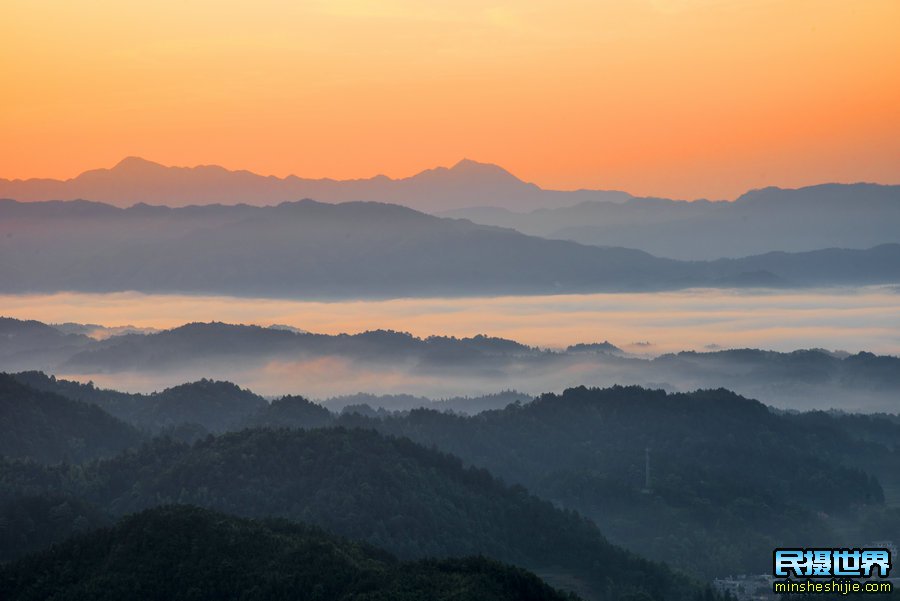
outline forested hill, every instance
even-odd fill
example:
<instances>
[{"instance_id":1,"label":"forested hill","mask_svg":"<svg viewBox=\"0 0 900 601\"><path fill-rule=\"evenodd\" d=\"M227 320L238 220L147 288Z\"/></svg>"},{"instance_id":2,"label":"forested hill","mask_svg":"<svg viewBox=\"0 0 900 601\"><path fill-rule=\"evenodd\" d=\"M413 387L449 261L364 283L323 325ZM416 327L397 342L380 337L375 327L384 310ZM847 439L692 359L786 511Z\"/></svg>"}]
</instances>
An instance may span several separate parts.
<instances>
[{"instance_id":1,"label":"forested hill","mask_svg":"<svg viewBox=\"0 0 900 601\"><path fill-rule=\"evenodd\" d=\"M208 432L221 432L238 428L253 416L275 410L261 396L228 382L204 379L171 387L152 394L135 394L97 388L93 385L55 378L40 372L22 372L12 376L19 382L36 391L53 392L71 399L98 406L106 412L143 430L153 433L165 432L172 435L173 430L190 425L204 434Z\"/></svg>"},{"instance_id":2,"label":"forested hill","mask_svg":"<svg viewBox=\"0 0 900 601\"><path fill-rule=\"evenodd\" d=\"M650 448L658 486L670 477L684 478L703 471L717 482L750 482L760 494L781 491L814 508L832 511L852 503L879 500L882 493L877 483L855 468L862 468L871 457L869 443L853 440L836 427L812 426L794 414L774 412L763 404L722 389L679 394L639 387L616 386L602 389L581 387L568 389L561 394L547 393L528 403L467 417L421 409L394 418L358 421L398 435L408 436L451 452L518 482L537 484L536 476L545 475L549 469L599 469L612 476L644 480L645 449ZM344 414L339 423L355 426L355 416Z\"/></svg>"},{"instance_id":3,"label":"forested hill","mask_svg":"<svg viewBox=\"0 0 900 601\"><path fill-rule=\"evenodd\" d=\"M318 529L282 520L261 522L227 516L192 507L178 506L153 509L124 519L114 527L81 536L47 551L0 569L0 597L6 601L44 600L67 601L187 601L240 599L244 601L274 601L280 599L319 601L419 601L424 599L466 601L559 601L576 599L553 590L534 575L523 570L483 558L454 559L401 562L377 548L336 538Z\"/></svg>"},{"instance_id":4,"label":"forested hill","mask_svg":"<svg viewBox=\"0 0 900 601\"><path fill-rule=\"evenodd\" d=\"M536 494L591 517L611 539L645 555L709 577L744 571L766 571L772 548L792 543L841 543L833 529L846 520L857 525L862 516L881 516L885 496L881 481L895 491L900 483L900 429L888 419L873 417L869 428L837 414L779 414L762 404L722 389L675 394L635 387L592 389L581 387L539 397L536 401L468 417L420 409L406 415L377 419L351 414L340 416L340 425L372 427L450 452L509 481L522 484ZM645 490L645 455L650 450L650 492ZM899 523L888 515L882 538Z\"/></svg>"},{"instance_id":5,"label":"forested hill","mask_svg":"<svg viewBox=\"0 0 900 601\"><path fill-rule=\"evenodd\" d=\"M26 457L49 463L63 461L78 462L102 456L108 456L140 443L143 439L142 434L133 427L113 417L94 405L70 399L51 392L41 391L22 384L10 375L0 373L0 455L15 457Z\"/></svg>"},{"instance_id":6,"label":"forested hill","mask_svg":"<svg viewBox=\"0 0 900 601\"><path fill-rule=\"evenodd\" d=\"M692 599L700 588L661 565L644 560L608 543L591 522L529 495L523 487L506 487L484 470L463 467L459 459L420 446L408 440L389 438L372 431L336 429L313 430L250 430L203 439L192 446L161 440L116 458L82 466L39 467L35 464L8 462L0 463L0 486L22 496L67 491L118 516L166 503L187 503L248 517L276 516L312 523L340 535L367 541L405 558L483 555L514 564L575 583L596 599L618 599L628 591L642 591L654 599Z\"/></svg>"},{"instance_id":7,"label":"forested hill","mask_svg":"<svg viewBox=\"0 0 900 601\"><path fill-rule=\"evenodd\" d=\"M156 395L125 395L31 373L16 377L138 416L158 415L170 421L162 433L175 439L200 442L194 447L166 441L74 473L31 467L31 476L3 480L18 486L39 472L41 485L18 489L15 495L81 495L115 513L140 509L161 501L189 502L250 515L282 515L323 524L347 535L370 540L408 558L444 551L456 554L483 552L538 569L549 556L531 539L517 539L516 518L480 520L507 504L517 505L521 499L502 488L483 488L442 469L431 476L418 447L352 433L246 432L205 440L213 424L225 429L359 427L407 438L449 454L592 519L612 542L707 578L739 572L766 570L771 548L789 543L850 544L900 536L900 425L893 416L781 412L723 389L676 395L637 387L577 388L469 417L419 409L399 415L348 406L340 416L300 396L287 396L270 403L229 383L204 381L180 387ZM55 402L44 407L46 420L6 423L5 454L52 463L68 457L40 441L85 440L90 442L82 458L109 454L114 447L95 428L106 420L78 421L66 416L72 401L48 394ZM650 448L651 485L645 493L645 449ZM559 548L577 548L578 542L560 538ZM560 531L551 511L545 530ZM222 407L235 407L231 419L222 421ZM369 496L386 499L382 505L366 505ZM53 424L70 429L57 440ZM98 408L76 403L76 407L103 415ZM45 394L21 386L28 395ZM242 485L229 488L232 475ZM296 472L298 464L314 472Z\"/></svg>"}]
</instances>

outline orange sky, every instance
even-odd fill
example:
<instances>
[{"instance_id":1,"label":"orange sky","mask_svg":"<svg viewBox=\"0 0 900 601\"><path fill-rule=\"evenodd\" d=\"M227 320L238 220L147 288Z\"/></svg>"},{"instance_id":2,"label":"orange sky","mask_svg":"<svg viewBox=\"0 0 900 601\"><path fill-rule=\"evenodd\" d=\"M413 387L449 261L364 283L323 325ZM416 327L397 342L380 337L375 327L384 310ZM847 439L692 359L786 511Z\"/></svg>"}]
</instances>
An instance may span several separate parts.
<instances>
[{"instance_id":1,"label":"orange sky","mask_svg":"<svg viewBox=\"0 0 900 601\"><path fill-rule=\"evenodd\" d=\"M668 196L730 198L749 188L772 184L790 186L829 181L900 182L900 8L898 0L552 0L495 2L491 0L258 0L243 3L206 0L157 0L145 3L90 0L4 0L0 13L0 177L67 177L135 155L173 165L217 164L266 174L345 178L375 175L403 176L464 157L501 164L524 179L556 188L597 187Z\"/></svg>"}]
</instances>

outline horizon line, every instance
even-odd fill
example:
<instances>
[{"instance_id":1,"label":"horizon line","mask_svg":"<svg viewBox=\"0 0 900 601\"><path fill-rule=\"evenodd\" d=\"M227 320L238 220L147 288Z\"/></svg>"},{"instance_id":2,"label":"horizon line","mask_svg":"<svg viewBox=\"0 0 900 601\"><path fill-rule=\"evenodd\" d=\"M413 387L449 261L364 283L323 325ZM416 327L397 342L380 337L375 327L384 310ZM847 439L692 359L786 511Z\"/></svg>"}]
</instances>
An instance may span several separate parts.
<instances>
[{"instance_id":1,"label":"horizon line","mask_svg":"<svg viewBox=\"0 0 900 601\"><path fill-rule=\"evenodd\" d=\"M859 185L896 186L900 185L900 181L895 183L863 180L845 181L830 180L802 185L780 185L775 183L759 187L751 187L731 198L712 198L705 196L690 198L680 198L675 196L645 195L636 195L628 191L608 187L546 188L534 182L520 177L496 162L485 161L464 157L449 165L439 165L419 170L407 175L395 176L380 172L374 175L341 179L341 178L298 175L295 171L285 175L258 172L243 168L233 168L217 163L199 163L192 165L183 165L169 164L130 153L109 167L97 167L85 169L70 177L56 177L48 176L21 178L17 177L0 177L0 181L15 183L44 182L52 181L63 183L72 182L89 173L114 171L130 161L168 169L192 170L205 169L220 169L229 173L246 173L263 178L273 178L283 182L292 178L309 181L326 182L361 182L385 179L395 182L409 180L428 173L438 171L452 171L468 164L497 169L510 177L523 183L535 186L542 191L551 192L617 192L627 194L633 198L657 198L682 202L732 202L749 193L769 189L794 190L831 185ZM9 198L20 202L41 202ZM90 200L88 199L66 199L70 200Z\"/></svg>"}]
</instances>

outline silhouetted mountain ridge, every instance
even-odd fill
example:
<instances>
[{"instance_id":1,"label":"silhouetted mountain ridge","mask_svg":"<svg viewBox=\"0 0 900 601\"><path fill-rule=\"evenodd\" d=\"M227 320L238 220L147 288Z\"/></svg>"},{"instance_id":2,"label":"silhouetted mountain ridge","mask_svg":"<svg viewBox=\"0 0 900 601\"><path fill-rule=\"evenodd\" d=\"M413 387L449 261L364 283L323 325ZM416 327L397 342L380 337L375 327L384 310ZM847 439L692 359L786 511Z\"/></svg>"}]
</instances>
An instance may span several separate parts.
<instances>
[{"instance_id":1,"label":"silhouetted mountain ridge","mask_svg":"<svg viewBox=\"0 0 900 601\"><path fill-rule=\"evenodd\" d=\"M691 262L657 258L642 251L615 247L598 247L525 235L513 230L430 216L398 205L354 202L335 205L306 200L272 207L208 206L177 209L138 206L127 210L91 203L32 203L0 202L0 293L76 291L95 292L125 291L198 293L313 298L394 298L398 297L577 293L609 291L647 291L693 287L862 285L900 282L900 244L887 244L866 250L827 249L786 255L777 253L708 262Z\"/></svg>"},{"instance_id":2,"label":"silhouetted mountain ridge","mask_svg":"<svg viewBox=\"0 0 900 601\"><path fill-rule=\"evenodd\" d=\"M544 190L533 184L524 182L499 166L463 159L450 168L440 167L426 170L410 177L394 179L381 175L369 178L345 180L301 178L293 175L283 178L263 176L244 170L232 171L216 165L204 165L193 167L170 167L136 157L127 157L110 169L94 169L68 180L39 179L21 180L0 180L0 197L26 201L88 199L126 206L141 202L174 206L211 203L269 205L301 198L311 198L325 202L341 202L358 200L397 203L428 211L493 204L522 209L570 204L588 199L621 202L629 197L626 193L600 190L568 192Z\"/></svg>"},{"instance_id":3,"label":"silhouetted mountain ridge","mask_svg":"<svg viewBox=\"0 0 900 601\"><path fill-rule=\"evenodd\" d=\"M656 198L633 198L622 204L589 201L574 206L537 210L526 213L494 208L471 208L440 213L446 216L470 219L474 222L512 228L527 234L603 246L619 246L644 250L656 256L688 260L709 260L723 257L736 258L773 251L802 252L832 247L864 249L887 243L900 243L900 185L854 184L824 184L794 189L772 187L749 191L733 202L684 201Z\"/></svg>"}]
</instances>

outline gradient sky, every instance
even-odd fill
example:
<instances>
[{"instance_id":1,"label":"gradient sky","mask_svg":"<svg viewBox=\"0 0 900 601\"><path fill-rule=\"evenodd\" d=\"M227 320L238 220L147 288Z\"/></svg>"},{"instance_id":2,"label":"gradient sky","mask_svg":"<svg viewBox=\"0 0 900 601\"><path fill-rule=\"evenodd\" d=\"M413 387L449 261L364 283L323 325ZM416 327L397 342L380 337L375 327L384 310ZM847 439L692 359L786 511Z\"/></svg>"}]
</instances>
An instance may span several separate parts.
<instances>
[{"instance_id":1,"label":"gradient sky","mask_svg":"<svg viewBox=\"0 0 900 601\"><path fill-rule=\"evenodd\" d=\"M555 188L598 187L677 197L732 198L747 189L767 185L796 186L827 181L900 183L900 3L896 0L587 0L583 1L399 0L258 0L240 3L205 0L158 0L146 3L78 0L4 0L0 12L0 177L67 177L135 155L173 165L219 164L266 174L345 178L384 174L399 177L465 157L501 164L524 179Z\"/></svg>"}]
</instances>

